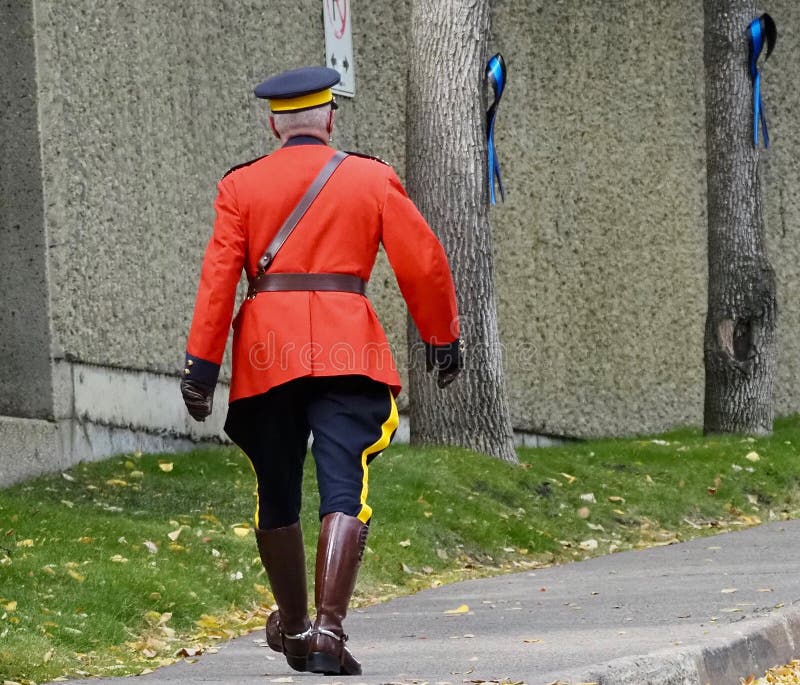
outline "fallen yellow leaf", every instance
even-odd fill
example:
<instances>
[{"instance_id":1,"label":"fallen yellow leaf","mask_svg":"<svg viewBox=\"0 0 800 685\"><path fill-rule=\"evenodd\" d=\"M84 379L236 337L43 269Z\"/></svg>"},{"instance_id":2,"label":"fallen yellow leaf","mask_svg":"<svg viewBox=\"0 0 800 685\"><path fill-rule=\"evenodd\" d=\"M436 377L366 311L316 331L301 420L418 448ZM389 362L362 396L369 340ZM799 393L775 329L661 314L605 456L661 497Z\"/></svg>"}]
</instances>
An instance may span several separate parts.
<instances>
[{"instance_id":1,"label":"fallen yellow leaf","mask_svg":"<svg viewBox=\"0 0 800 685\"><path fill-rule=\"evenodd\" d=\"M411 542L409 538L398 543L400 547L409 547L411 544Z\"/></svg>"},{"instance_id":2,"label":"fallen yellow leaf","mask_svg":"<svg viewBox=\"0 0 800 685\"><path fill-rule=\"evenodd\" d=\"M183 529L182 527L181 527L167 534L168 538L174 542L178 539Z\"/></svg>"},{"instance_id":3,"label":"fallen yellow leaf","mask_svg":"<svg viewBox=\"0 0 800 685\"><path fill-rule=\"evenodd\" d=\"M746 459L752 462L757 462L760 460L760 456L757 452L753 451L752 451L745 456Z\"/></svg>"},{"instance_id":4,"label":"fallen yellow leaf","mask_svg":"<svg viewBox=\"0 0 800 685\"><path fill-rule=\"evenodd\" d=\"M173 470L173 466L174 466L172 462L159 462L159 469L164 472L170 472Z\"/></svg>"},{"instance_id":5,"label":"fallen yellow leaf","mask_svg":"<svg viewBox=\"0 0 800 685\"><path fill-rule=\"evenodd\" d=\"M741 522L747 525L759 525L761 522L760 517L754 516L743 515L738 518Z\"/></svg>"},{"instance_id":6,"label":"fallen yellow leaf","mask_svg":"<svg viewBox=\"0 0 800 685\"><path fill-rule=\"evenodd\" d=\"M68 575L78 582L84 582L85 578L83 575L72 569L68 569L67 571Z\"/></svg>"},{"instance_id":7,"label":"fallen yellow leaf","mask_svg":"<svg viewBox=\"0 0 800 685\"><path fill-rule=\"evenodd\" d=\"M237 527L233 528L233 530L234 534L238 537L244 537L248 535L251 531L251 529L242 527Z\"/></svg>"},{"instance_id":8,"label":"fallen yellow leaf","mask_svg":"<svg viewBox=\"0 0 800 685\"><path fill-rule=\"evenodd\" d=\"M33 547L34 543L32 539L25 539L17 542L16 545L17 547L28 548Z\"/></svg>"},{"instance_id":9,"label":"fallen yellow leaf","mask_svg":"<svg viewBox=\"0 0 800 685\"><path fill-rule=\"evenodd\" d=\"M464 614L469 612L469 605L463 604L455 609L447 610L442 613L450 615L455 615Z\"/></svg>"},{"instance_id":10,"label":"fallen yellow leaf","mask_svg":"<svg viewBox=\"0 0 800 685\"><path fill-rule=\"evenodd\" d=\"M3 606L4 610L10 613L16 611L18 605L17 601L11 601L9 602Z\"/></svg>"},{"instance_id":11,"label":"fallen yellow leaf","mask_svg":"<svg viewBox=\"0 0 800 685\"><path fill-rule=\"evenodd\" d=\"M569 484L571 484L577 480L577 478L567 473L562 472L560 475L561 475L567 480Z\"/></svg>"},{"instance_id":12,"label":"fallen yellow leaf","mask_svg":"<svg viewBox=\"0 0 800 685\"><path fill-rule=\"evenodd\" d=\"M266 586L259 584L254 584L254 589L260 594L264 595L268 597L272 597L272 593Z\"/></svg>"},{"instance_id":13,"label":"fallen yellow leaf","mask_svg":"<svg viewBox=\"0 0 800 685\"><path fill-rule=\"evenodd\" d=\"M221 623L218 618L207 614L204 614L202 617L194 622L200 627L208 630L211 629L217 629L221 627Z\"/></svg>"},{"instance_id":14,"label":"fallen yellow leaf","mask_svg":"<svg viewBox=\"0 0 800 685\"><path fill-rule=\"evenodd\" d=\"M156 624L160 620L161 616L160 612L151 610L144 613L144 618L151 624Z\"/></svg>"},{"instance_id":15,"label":"fallen yellow leaf","mask_svg":"<svg viewBox=\"0 0 800 685\"><path fill-rule=\"evenodd\" d=\"M105 482L107 483L105 484L118 487L125 487L128 485L127 481L120 479L110 479Z\"/></svg>"}]
</instances>

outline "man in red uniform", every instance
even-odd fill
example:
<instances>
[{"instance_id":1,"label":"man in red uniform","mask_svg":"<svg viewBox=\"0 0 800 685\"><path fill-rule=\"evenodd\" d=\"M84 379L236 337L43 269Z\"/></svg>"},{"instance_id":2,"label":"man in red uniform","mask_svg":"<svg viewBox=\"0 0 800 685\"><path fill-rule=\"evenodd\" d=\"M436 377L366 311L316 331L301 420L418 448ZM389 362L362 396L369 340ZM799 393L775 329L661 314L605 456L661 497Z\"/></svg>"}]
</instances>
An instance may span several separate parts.
<instances>
[{"instance_id":1,"label":"man in red uniform","mask_svg":"<svg viewBox=\"0 0 800 685\"><path fill-rule=\"evenodd\" d=\"M214 229L204 257L181 388L188 411L199 422L208 416L232 318L236 288L244 268L252 287L234 320L233 364L226 432L251 460L257 477L256 539L278 608L267 620L267 641L295 670L344 675L361 674L361 666L348 650L342 625L355 585L372 511L367 503L369 462L388 446L399 423L394 397L401 391L400 379L384 333L364 290L382 243L426 348L429 368L437 370L439 387L445 387L461 370L457 306L451 273L441 245L404 190L393 169L377 159L351 153L344 157L326 182L316 180L321 169L339 161L328 143L333 129L335 104L331 88L340 80L336 70L310 66L276 75L255 88L256 97L269 99L272 130L283 145L273 153L230 169L219 184ZM321 528L317 547L314 622L309 619L303 540L299 522L303 464L311 432L320 500ZM309 203L292 233L276 247L283 222L300 205ZM313 185L322 188L312 200L306 191Z\"/></svg>"}]
</instances>

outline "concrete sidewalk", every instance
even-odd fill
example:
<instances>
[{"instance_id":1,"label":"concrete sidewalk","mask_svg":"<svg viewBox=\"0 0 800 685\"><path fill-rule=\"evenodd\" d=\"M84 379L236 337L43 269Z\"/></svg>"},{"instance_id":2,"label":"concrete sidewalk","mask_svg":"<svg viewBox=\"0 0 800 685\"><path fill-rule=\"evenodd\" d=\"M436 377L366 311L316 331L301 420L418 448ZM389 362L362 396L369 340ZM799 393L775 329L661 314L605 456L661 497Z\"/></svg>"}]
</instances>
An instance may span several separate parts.
<instances>
[{"instance_id":1,"label":"concrete sidewalk","mask_svg":"<svg viewBox=\"0 0 800 685\"><path fill-rule=\"evenodd\" d=\"M583 562L489 579L463 582L352 612L346 623L352 651L364 665L364 675L345 679L293 672L280 655L263 646L263 631L233 641L194 663L181 663L135 679L144 684L179 683L256 684L293 682L308 685L343 683L358 685L511 682L533 685L592 682L604 685L740 684L740 678L752 673L761 676L766 669L800 654L800 521L773 523L742 531L644 551L620 553ZM119 685L119 679L91 679L85 685ZM470 607L468 613L448 614L462 605Z\"/></svg>"}]
</instances>

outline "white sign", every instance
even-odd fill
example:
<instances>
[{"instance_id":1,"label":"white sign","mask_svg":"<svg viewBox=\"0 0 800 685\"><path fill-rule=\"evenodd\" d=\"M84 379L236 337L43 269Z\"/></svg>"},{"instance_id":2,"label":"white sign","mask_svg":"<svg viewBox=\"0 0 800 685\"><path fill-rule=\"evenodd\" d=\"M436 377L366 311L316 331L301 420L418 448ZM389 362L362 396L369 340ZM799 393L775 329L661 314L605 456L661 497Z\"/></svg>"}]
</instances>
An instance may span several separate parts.
<instances>
[{"instance_id":1,"label":"white sign","mask_svg":"<svg viewBox=\"0 0 800 685\"><path fill-rule=\"evenodd\" d=\"M323 11L325 32L326 66L335 69L341 74L341 82L332 88L334 93L351 97L355 96L355 85L354 62L351 25L351 0L323 0Z\"/></svg>"}]
</instances>

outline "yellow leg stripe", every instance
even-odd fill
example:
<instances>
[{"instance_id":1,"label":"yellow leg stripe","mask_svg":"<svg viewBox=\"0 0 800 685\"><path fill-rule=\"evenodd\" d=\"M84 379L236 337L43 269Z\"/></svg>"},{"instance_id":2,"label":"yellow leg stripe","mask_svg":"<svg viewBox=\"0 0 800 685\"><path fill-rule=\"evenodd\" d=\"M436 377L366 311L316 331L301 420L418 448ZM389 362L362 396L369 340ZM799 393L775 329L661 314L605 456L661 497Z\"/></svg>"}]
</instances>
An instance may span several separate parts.
<instances>
[{"instance_id":1,"label":"yellow leg stripe","mask_svg":"<svg viewBox=\"0 0 800 685\"><path fill-rule=\"evenodd\" d=\"M368 467L367 460L369 456L380 452L386 448L390 443L392 435L399 425L399 417L394 397L389 390L391 407L390 414L387 420L381 425L381 435L379 439L363 451L361 456L363 474L362 487L360 499L361 505L361 509L357 517L361 522L366 524L370 519L372 515L372 509L366 502L368 491Z\"/></svg>"},{"instance_id":2,"label":"yellow leg stripe","mask_svg":"<svg viewBox=\"0 0 800 685\"><path fill-rule=\"evenodd\" d=\"M258 477L255 469L251 460L248 457L248 462L250 465L256 480L256 487L255 494L256 504L256 508L254 516L254 522L256 530L260 529L259 522L259 508L258 481Z\"/></svg>"}]
</instances>

